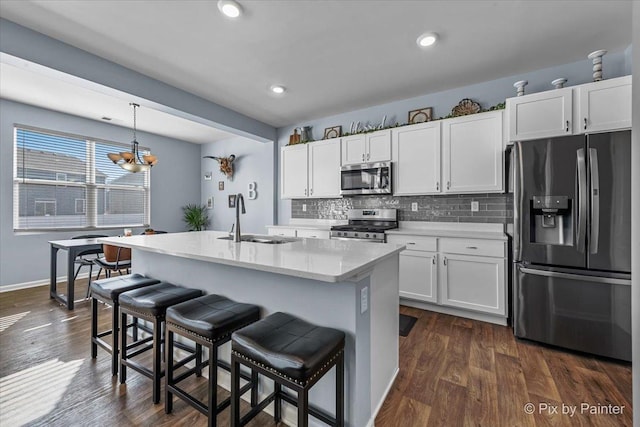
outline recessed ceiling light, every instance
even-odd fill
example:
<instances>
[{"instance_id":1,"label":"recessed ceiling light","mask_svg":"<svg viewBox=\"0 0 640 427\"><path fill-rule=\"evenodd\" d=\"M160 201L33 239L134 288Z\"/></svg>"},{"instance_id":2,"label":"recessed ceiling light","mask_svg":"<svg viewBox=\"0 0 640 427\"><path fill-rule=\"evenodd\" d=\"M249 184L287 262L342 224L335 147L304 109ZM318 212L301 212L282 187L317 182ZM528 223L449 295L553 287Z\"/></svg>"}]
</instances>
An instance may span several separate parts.
<instances>
[{"instance_id":1,"label":"recessed ceiling light","mask_svg":"<svg viewBox=\"0 0 640 427\"><path fill-rule=\"evenodd\" d=\"M270 88L271 91L275 94L283 94L286 90L286 88L284 86L280 85L272 85Z\"/></svg>"},{"instance_id":2,"label":"recessed ceiling light","mask_svg":"<svg viewBox=\"0 0 640 427\"><path fill-rule=\"evenodd\" d=\"M219 0L217 4L219 11L229 18L236 18L240 16L242 12L242 8L239 3L233 0Z\"/></svg>"},{"instance_id":3,"label":"recessed ceiling light","mask_svg":"<svg viewBox=\"0 0 640 427\"><path fill-rule=\"evenodd\" d=\"M418 46L423 47L427 47L431 46L437 42L438 36L436 33L432 33L428 32L430 33L425 33L419 36L416 42L417 42Z\"/></svg>"}]
</instances>

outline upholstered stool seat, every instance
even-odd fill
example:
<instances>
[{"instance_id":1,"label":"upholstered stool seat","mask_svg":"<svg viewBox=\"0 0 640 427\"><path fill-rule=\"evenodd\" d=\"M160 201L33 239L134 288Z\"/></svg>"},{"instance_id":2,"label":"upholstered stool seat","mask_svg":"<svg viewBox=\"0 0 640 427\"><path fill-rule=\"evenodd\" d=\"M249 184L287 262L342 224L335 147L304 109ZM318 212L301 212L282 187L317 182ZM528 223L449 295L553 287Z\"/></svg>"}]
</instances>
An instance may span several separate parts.
<instances>
[{"instance_id":1,"label":"upholstered stool seat","mask_svg":"<svg viewBox=\"0 0 640 427\"><path fill-rule=\"evenodd\" d=\"M166 282L162 282L157 284L129 291L119 296L121 324L125 325L127 314L151 322L153 326L153 336L139 340L135 340L127 346L127 328L122 326L120 336L121 343L119 379L121 384L126 383L126 368L130 367L153 380L153 402L158 403L160 399L161 378L164 374L161 368L161 359L163 339L162 327L165 320L166 309L171 306L201 296L202 290L181 287ZM153 366L151 370L130 358L149 350L153 350ZM128 351L137 347L141 347L130 353ZM196 370L200 365L199 359L196 363ZM199 347L197 345L196 352L200 354ZM142 346L152 341L150 345Z\"/></svg>"},{"instance_id":2,"label":"upholstered stool seat","mask_svg":"<svg viewBox=\"0 0 640 427\"><path fill-rule=\"evenodd\" d=\"M91 324L91 357L96 359L98 345L112 354L112 375L116 375L118 371L119 343L118 333L120 328L119 325L119 296L124 292L159 283L160 281L155 279L149 278L139 274L132 274L130 275L120 276L93 281L90 286L91 292L92 313ZM112 305L112 322L111 329L102 332L98 332L98 301ZM137 319L133 319L134 335L137 339ZM103 338L108 335L111 335L111 343L106 342Z\"/></svg>"},{"instance_id":3,"label":"upholstered stool seat","mask_svg":"<svg viewBox=\"0 0 640 427\"><path fill-rule=\"evenodd\" d=\"M342 426L344 422L344 352L345 336L344 332L334 329L315 325L288 314L278 312L233 333L232 338L232 426L242 426L271 402L275 400L274 417L277 423L281 417L281 399L298 406L298 426L307 426L309 414L330 425ZM239 400L241 393L238 380L239 364L248 366L275 381L275 391L241 420L239 409ZM336 367L336 416L332 417L323 411L308 405L308 390L335 365ZM299 393L296 399L281 391L283 385Z\"/></svg>"},{"instance_id":4,"label":"upholstered stool seat","mask_svg":"<svg viewBox=\"0 0 640 427\"><path fill-rule=\"evenodd\" d=\"M216 415L227 407L231 403L229 398L217 404L217 368L221 367L230 371L229 365L218 360L218 348L223 344L229 341L233 332L260 319L260 308L255 305L239 303L219 295L212 294L197 298L169 307L166 312L166 332L165 347L166 351L165 400L165 413L171 413L174 394L182 399L207 416L209 420L208 426L216 426ZM190 376L193 372L175 376L177 369L185 364L186 360L179 361L174 364L173 348L174 344L174 333L209 348L209 358L207 364L209 368L209 390L206 406L178 386L179 382ZM244 376L250 382L243 387L246 392L250 387L253 391L252 398L254 406L257 399L257 373L252 377Z\"/></svg>"}]
</instances>

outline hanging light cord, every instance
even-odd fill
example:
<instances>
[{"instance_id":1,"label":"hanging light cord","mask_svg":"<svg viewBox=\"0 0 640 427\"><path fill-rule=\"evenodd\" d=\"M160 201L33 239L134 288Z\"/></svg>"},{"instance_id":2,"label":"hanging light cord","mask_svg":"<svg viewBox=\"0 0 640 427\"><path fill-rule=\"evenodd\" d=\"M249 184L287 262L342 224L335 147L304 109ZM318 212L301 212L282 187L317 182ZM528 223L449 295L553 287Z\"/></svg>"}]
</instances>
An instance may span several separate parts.
<instances>
[{"instance_id":1,"label":"hanging light cord","mask_svg":"<svg viewBox=\"0 0 640 427\"><path fill-rule=\"evenodd\" d=\"M132 150L135 154L135 156L137 159L139 163L143 163L141 159L140 160L138 145L136 132L137 128L137 121L136 110L139 106L139 104L134 103L130 103L130 104L133 108L133 135Z\"/></svg>"}]
</instances>

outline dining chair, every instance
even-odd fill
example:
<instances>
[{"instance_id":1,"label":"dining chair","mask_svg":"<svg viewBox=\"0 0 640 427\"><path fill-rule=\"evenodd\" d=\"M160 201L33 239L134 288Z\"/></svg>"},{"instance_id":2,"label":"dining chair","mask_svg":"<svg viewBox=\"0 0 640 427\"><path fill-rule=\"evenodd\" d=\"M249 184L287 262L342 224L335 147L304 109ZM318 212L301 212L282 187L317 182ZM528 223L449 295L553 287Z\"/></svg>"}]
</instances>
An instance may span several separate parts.
<instances>
[{"instance_id":1,"label":"dining chair","mask_svg":"<svg viewBox=\"0 0 640 427\"><path fill-rule=\"evenodd\" d=\"M117 271L121 276L123 271L129 274L131 266L131 249L113 245L103 244L102 247L103 257L95 258L93 261L100 269L96 277L98 277L104 268L106 277L111 277L112 272Z\"/></svg>"},{"instance_id":2,"label":"dining chair","mask_svg":"<svg viewBox=\"0 0 640 427\"><path fill-rule=\"evenodd\" d=\"M77 255L75 261L74 259L74 264L77 265L74 276L74 281L76 280L79 273L82 267L89 267L88 283L87 290L87 294L86 296L88 299L91 282L93 266L94 266L94 260L103 253L102 249L92 249L83 251ZM75 236L71 238L72 240L81 239L88 239L109 237L105 235L91 234L86 235L81 235ZM99 272L97 278L99 276L100 272Z\"/></svg>"}]
</instances>

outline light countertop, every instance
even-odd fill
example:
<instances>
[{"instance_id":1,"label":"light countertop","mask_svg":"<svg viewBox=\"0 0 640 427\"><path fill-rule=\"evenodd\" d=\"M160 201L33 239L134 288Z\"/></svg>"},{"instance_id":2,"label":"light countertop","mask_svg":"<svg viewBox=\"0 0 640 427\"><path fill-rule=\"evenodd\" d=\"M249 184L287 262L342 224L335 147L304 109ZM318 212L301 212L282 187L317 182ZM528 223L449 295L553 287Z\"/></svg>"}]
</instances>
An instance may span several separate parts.
<instances>
[{"instance_id":1,"label":"light countertop","mask_svg":"<svg viewBox=\"0 0 640 427\"><path fill-rule=\"evenodd\" d=\"M441 237L446 237L476 239L507 240L507 236L504 231L504 226L501 224L484 224L462 223L438 223L416 222L401 222L399 228L386 231L387 234Z\"/></svg>"},{"instance_id":2,"label":"light countertop","mask_svg":"<svg viewBox=\"0 0 640 427\"><path fill-rule=\"evenodd\" d=\"M355 278L371 270L375 264L387 258L398 254L404 247L400 246L326 239L299 239L291 243L271 244L244 242L236 243L218 238L228 236L227 232L211 231L100 238L100 242L152 252L251 269L328 282L340 282ZM135 254L133 260L135 265Z\"/></svg>"}]
</instances>

